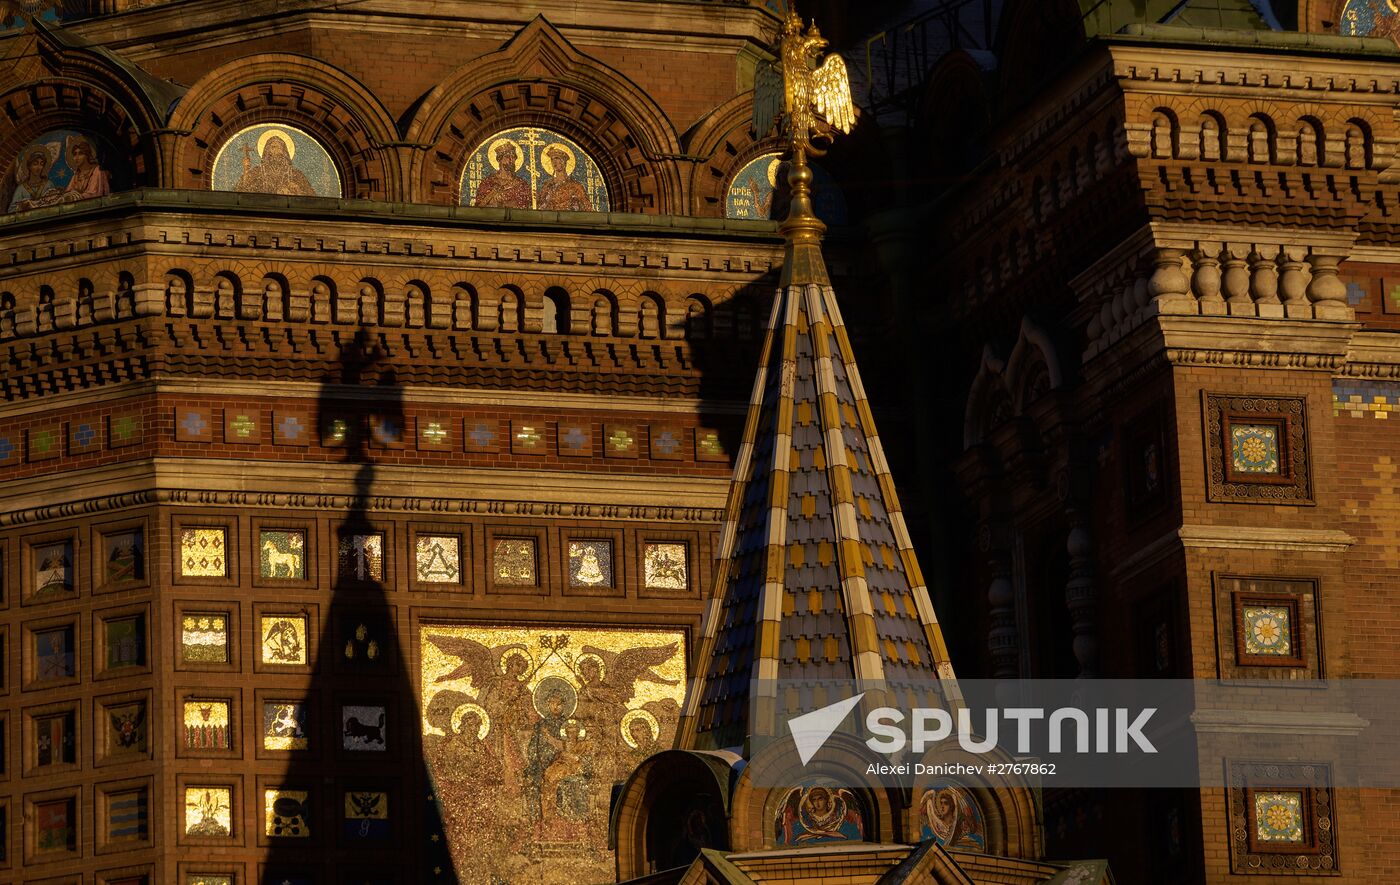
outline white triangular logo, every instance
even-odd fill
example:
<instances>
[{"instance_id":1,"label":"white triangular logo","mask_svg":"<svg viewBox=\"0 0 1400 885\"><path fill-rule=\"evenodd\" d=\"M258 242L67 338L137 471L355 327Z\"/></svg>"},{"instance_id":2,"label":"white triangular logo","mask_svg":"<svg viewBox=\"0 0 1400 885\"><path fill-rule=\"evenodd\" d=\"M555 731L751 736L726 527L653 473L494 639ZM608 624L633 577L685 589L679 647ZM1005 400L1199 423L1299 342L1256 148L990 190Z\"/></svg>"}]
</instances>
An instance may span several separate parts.
<instances>
[{"instance_id":1,"label":"white triangular logo","mask_svg":"<svg viewBox=\"0 0 1400 885\"><path fill-rule=\"evenodd\" d=\"M850 712L864 696L863 692L852 697L789 720L788 725L798 751L801 762L805 766L822 747L831 735L842 723Z\"/></svg>"}]
</instances>

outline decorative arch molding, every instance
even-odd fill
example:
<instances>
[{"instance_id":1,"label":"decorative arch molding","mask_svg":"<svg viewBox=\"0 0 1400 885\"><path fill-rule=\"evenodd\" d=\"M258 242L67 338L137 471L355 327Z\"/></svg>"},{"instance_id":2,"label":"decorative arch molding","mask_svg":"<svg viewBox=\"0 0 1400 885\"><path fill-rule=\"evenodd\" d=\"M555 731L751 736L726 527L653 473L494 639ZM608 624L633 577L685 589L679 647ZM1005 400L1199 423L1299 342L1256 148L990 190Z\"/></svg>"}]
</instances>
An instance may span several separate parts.
<instances>
[{"instance_id":1,"label":"decorative arch molding","mask_svg":"<svg viewBox=\"0 0 1400 885\"><path fill-rule=\"evenodd\" d=\"M1047 332L1028 317L1023 317L1017 341L1008 359L1002 359L990 345L984 346L980 366L970 388L964 416L964 448L969 449L984 441L990 432L1012 417L1023 415L1031 405L1047 393L1063 386L1064 374L1055 344Z\"/></svg>"},{"instance_id":2,"label":"decorative arch molding","mask_svg":"<svg viewBox=\"0 0 1400 885\"><path fill-rule=\"evenodd\" d=\"M456 70L424 97L407 128L406 141L428 147L416 153L410 173L409 200L422 203L457 204L461 171L470 153L494 132L517 126L533 126L557 131L580 145L600 164L614 211L674 214L684 210L684 189L676 158L681 153L676 133L661 108L630 79L577 50L542 16L531 21L501 49L471 61Z\"/></svg>"},{"instance_id":3,"label":"decorative arch molding","mask_svg":"<svg viewBox=\"0 0 1400 885\"><path fill-rule=\"evenodd\" d=\"M723 850L729 848L726 818L729 805L732 773L742 760L738 755L724 751L666 750L647 758L635 769L622 786L613 807L609 830L609 847L616 851L620 879L630 879L667 869L667 859L659 855L653 825L678 832L691 812L699 812L703 817L706 831L716 843L705 847ZM675 808L674 800L682 797L691 800L690 808Z\"/></svg>"},{"instance_id":4,"label":"decorative arch molding","mask_svg":"<svg viewBox=\"0 0 1400 885\"><path fill-rule=\"evenodd\" d=\"M0 174L8 173L22 148L47 131L66 129L87 131L106 139L125 154L124 159L134 185L159 183L163 177L163 163L153 133L163 127L166 106L179 95L179 88L144 76L139 70L97 50L60 41L45 28L38 28L16 39L0 79Z\"/></svg>"},{"instance_id":5,"label":"decorative arch molding","mask_svg":"<svg viewBox=\"0 0 1400 885\"><path fill-rule=\"evenodd\" d=\"M990 125L995 111L992 77L996 74L997 60L991 53L983 51L973 52L959 49L948 53L936 63L920 99L915 118L915 130L917 142L932 146L935 152L932 160L940 168L966 168L972 164L971 151Z\"/></svg>"},{"instance_id":6,"label":"decorative arch molding","mask_svg":"<svg viewBox=\"0 0 1400 885\"><path fill-rule=\"evenodd\" d=\"M785 151L784 143L776 137L757 138L752 125L753 91L733 97L713 110L685 134L685 153L705 159L694 164L690 180L690 214L707 217L725 217L727 189L734 176L750 161L762 154Z\"/></svg>"},{"instance_id":7,"label":"decorative arch molding","mask_svg":"<svg viewBox=\"0 0 1400 885\"><path fill-rule=\"evenodd\" d=\"M964 771L978 770L985 773L975 776L965 775L949 778L956 781L974 797L985 817L987 843L985 852L990 855L1035 860L1043 857L1043 812L1025 778L1010 774L992 774L994 770L1010 772L1015 759L999 747L982 754L973 754L958 746L938 744L921 759L926 771L935 771L941 766L953 771L955 765L962 764ZM935 782L944 778L928 775L918 777L912 789L906 825L907 842L921 841L923 793Z\"/></svg>"},{"instance_id":8,"label":"decorative arch molding","mask_svg":"<svg viewBox=\"0 0 1400 885\"><path fill-rule=\"evenodd\" d=\"M190 88L171 116L170 129L189 133L173 141L170 151L171 187L209 189L214 160L222 144L244 128L261 123L282 123L305 131L325 148L339 168L345 198L403 200L402 167L397 150L398 134L393 118L365 86L345 71L316 59L296 54L270 53L232 61L206 74Z\"/></svg>"},{"instance_id":9,"label":"decorative arch molding","mask_svg":"<svg viewBox=\"0 0 1400 885\"><path fill-rule=\"evenodd\" d=\"M1056 72L1076 53L1086 40L1081 2L1074 0L1014 0L1005 4L999 22L998 32L1001 36L995 53L1001 61L998 94L1004 96L1024 96L1034 93L1047 76Z\"/></svg>"},{"instance_id":10,"label":"decorative arch molding","mask_svg":"<svg viewBox=\"0 0 1400 885\"><path fill-rule=\"evenodd\" d=\"M1005 384L1005 362L996 355L991 346L987 345L983 349L980 366L969 391L964 420L964 449L970 449L982 442L987 432L997 420L998 411L1010 408L1010 393Z\"/></svg>"}]
</instances>

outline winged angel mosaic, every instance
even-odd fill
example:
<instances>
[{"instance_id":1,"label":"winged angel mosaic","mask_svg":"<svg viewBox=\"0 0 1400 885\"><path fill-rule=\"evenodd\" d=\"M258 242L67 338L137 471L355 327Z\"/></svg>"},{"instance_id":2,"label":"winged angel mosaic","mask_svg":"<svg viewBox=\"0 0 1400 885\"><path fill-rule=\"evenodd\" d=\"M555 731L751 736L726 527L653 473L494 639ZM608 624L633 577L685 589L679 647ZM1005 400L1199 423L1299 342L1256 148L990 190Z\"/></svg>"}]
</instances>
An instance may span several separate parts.
<instances>
[{"instance_id":1,"label":"winged angel mosaic","mask_svg":"<svg viewBox=\"0 0 1400 885\"><path fill-rule=\"evenodd\" d=\"M678 632L579 629L567 631L457 625L426 625L421 632L422 740L435 784L444 832L457 876L463 883L513 881L605 881L615 874L607 844L607 822L612 783L626 778L641 760L671 744L685 687L684 635Z\"/></svg>"}]
</instances>

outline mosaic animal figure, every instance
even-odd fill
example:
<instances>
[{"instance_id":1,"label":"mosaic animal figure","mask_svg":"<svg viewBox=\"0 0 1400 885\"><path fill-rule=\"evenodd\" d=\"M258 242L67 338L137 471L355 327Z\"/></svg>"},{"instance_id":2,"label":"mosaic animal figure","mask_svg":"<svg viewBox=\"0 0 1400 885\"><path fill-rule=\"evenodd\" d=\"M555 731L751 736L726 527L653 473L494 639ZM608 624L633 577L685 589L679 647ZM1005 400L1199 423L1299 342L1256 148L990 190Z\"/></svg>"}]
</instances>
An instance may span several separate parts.
<instances>
[{"instance_id":1,"label":"mosaic animal figure","mask_svg":"<svg viewBox=\"0 0 1400 885\"><path fill-rule=\"evenodd\" d=\"M285 577L295 577L300 567L300 556L295 552L285 552L278 550L273 541L269 540L263 544L263 554L268 564L272 577L280 577L285 569Z\"/></svg>"}]
</instances>

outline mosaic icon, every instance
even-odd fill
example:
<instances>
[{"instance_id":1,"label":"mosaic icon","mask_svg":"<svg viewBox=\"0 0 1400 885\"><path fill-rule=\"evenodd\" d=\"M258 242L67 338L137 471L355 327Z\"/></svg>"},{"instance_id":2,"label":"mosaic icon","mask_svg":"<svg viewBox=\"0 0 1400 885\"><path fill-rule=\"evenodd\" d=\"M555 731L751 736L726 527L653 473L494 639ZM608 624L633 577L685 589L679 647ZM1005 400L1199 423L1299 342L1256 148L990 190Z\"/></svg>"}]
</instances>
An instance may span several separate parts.
<instances>
[{"instance_id":1,"label":"mosaic icon","mask_svg":"<svg viewBox=\"0 0 1400 885\"><path fill-rule=\"evenodd\" d=\"M510 539L502 538L495 541L492 564L492 572L496 585L519 586L536 586L537 579L536 543L534 539Z\"/></svg>"},{"instance_id":2,"label":"mosaic icon","mask_svg":"<svg viewBox=\"0 0 1400 885\"><path fill-rule=\"evenodd\" d=\"M76 802L72 797L34 803L35 835L35 849L39 852L72 852L76 850L77 835Z\"/></svg>"},{"instance_id":3,"label":"mosaic icon","mask_svg":"<svg viewBox=\"0 0 1400 885\"><path fill-rule=\"evenodd\" d=\"M211 181L212 190L292 196L341 197L342 191L340 175L328 152L316 139L300 129L278 123L254 125L241 130L228 139L220 148L214 160Z\"/></svg>"},{"instance_id":4,"label":"mosaic icon","mask_svg":"<svg viewBox=\"0 0 1400 885\"><path fill-rule=\"evenodd\" d=\"M1263 843L1278 844L1302 844L1304 840L1303 811L1303 794L1299 791L1272 791L1253 793L1255 833L1256 840Z\"/></svg>"},{"instance_id":5,"label":"mosaic icon","mask_svg":"<svg viewBox=\"0 0 1400 885\"><path fill-rule=\"evenodd\" d=\"M36 681L69 678L76 675L76 659L74 645L74 629L71 625L34 632L35 647Z\"/></svg>"},{"instance_id":6,"label":"mosaic icon","mask_svg":"<svg viewBox=\"0 0 1400 885\"><path fill-rule=\"evenodd\" d=\"M71 592L74 588L74 562L73 545L70 540L36 545L32 549L34 571L34 596L41 597Z\"/></svg>"},{"instance_id":7,"label":"mosaic icon","mask_svg":"<svg viewBox=\"0 0 1400 885\"><path fill-rule=\"evenodd\" d=\"M12 213L58 205L64 205L108 194L112 191L111 169L106 164L117 154L103 141L85 133L69 130L52 130L41 135L22 150L14 166L12 175L15 185L7 210Z\"/></svg>"},{"instance_id":8,"label":"mosaic icon","mask_svg":"<svg viewBox=\"0 0 1400 885\"><path fill-rule=\"evenodd\" d=\"M144 841L148 838L149 806L148 796L146 790L134 790L107 795L107 815L108 839L115 842Z\"/></svg>"},{"instance_id":9,"label":"mosaic icon","mask_svg":"<svg viewBox=\"0 0 1400 885\"><path fill-rule=\"evenodd\" d=\"M418 535L415 542L415 569L419 581L425 583L460 583L461 576L460 557L460 537L453 535Z\"/></svg>"},{"instance_id":10,"label":"mosaic icon","mask_svg":"<svg viewBox=\"0 0 1400 885\"><path fill-rule=\"evenodd\" d=\"M793 787L784 794L779 803L773 822L775 840L778 845L809 845L833 842L864 840L866 828L863 806L858 796L852 792L821 779L811 784Z\"/></svg>"},{"instance_id":11,"label":"mosaic icon","mask_svg":"<svg viewBox=\"0 0 1400 885\"><path fill-rule=\"evenodd\" d=\"M1385 36L1393 39L1400 35L1400 11L1393 2L1377 2L1377 0L1347 0L1342 8L1338 23L1339 32L1346 36Z\"/></svg>"},{"instance_id":12,"label":"mosaic icon","mask_svg":"<svg viewBox=\"0 0 1400 885\"><path fill-rule=\"evenodd\" d=\"M306 665L308 661L307 634L307 617L299 615L262 615L261 620L261 636L262 662L268 664L294 666Z\"/></svg>"},{"instance_id":13,"label":"mosaic icon","mask_svg":"<svg viewBox=\"0 0 1400 885\"><path fill-rule=\"evenodd\" d=\"M183 661L193 663L225 663L229 661L228 648L227 615L223 613L185 613L182 618L181 639L181 653Z\"/></svg>"},{"instance_id":14,"label":"mosaic icon","mask_svg":"<svg viewBox=\"0 0 1400 885\"><path fill-rule=\"evenodd\" d=\"M104 579L109 584L117 584L144 580L144 552L142 532L139 528L133 530L103 535Z\"/></svg>"},{"instance_id":15,"label":"mosaic icon","mask_svg":"<svg viewBox=\"0 0 1400 885\"><path fill-rule=\"evenodd\" d=\"M390 834L388 803L388 794L380 791L345 791L344 796L344 833L347 838L357 840L383 840L388 838Z\"/></svg>"},{"instance_id":16,"label":"mosaic icon","mask_svg":"<svg viewBox=\"0 0 1400 885\"><path fill-rule=\"evenodd\" d=\"M386 709L382 706L355 706L347 705L341 707L342 729L342 745L345 750L356 751L383 751L387 750L386 737Z\"/></svg>"},{"instance_id":17,"label":"mosaic icon","mask_svg":"<svg viewBox=\"0 0 1400 885\"><path fill-rule=\"evenodd\" d=\"M750 160L734 176L725 197L725 214L727 218L757 220L780 220L786 217L791 199L788 181L789 164L777 153L767 153ZM813 210L817 217L828 224L844 224L846 216L845 202L837 183L824 168L809 162L808 166L813 176L812 198Z\"/></svg>"},{"instance_id":18,"label":"mosaic icon","mask_svg":"<svg viewBox=\"0 0 1400 885\"><path fill-rule=\"evenodd\" d=\"M107 751L109 755L128 753L135 754L145 754L147 750L148 729L146 703L139 701L105 707L105 713L107 729Z\"/></svg>"},{"instance_id":19,"label":"mosaic icon","mask_svg":"<svg viewBox=\"0 0 1400 885\"><path fill-rule=\"evenodd\" d=\"M263 749L285 751L309 749L309 740L307 728L308 713L305 703L278 701L263 703Z\"/></svg>"},{"instance_id":20,"label":"mosaic icon","mask_svg":"<svg viewBox=\"0 0 1400 885\"><path fill-rule=\"evenodd\" d=\"M1260 475L1279 475L1280 469L1279 430L1274 425L1245 425L1235 424L1230 427L1231 460L1234 471L1238 473Z\"/></svg>"},{"instance_id":21,"label":"mosaic icon","mask_svg":"<svg viewBox=\"0 0 1400 885\"><path fill-rule=\"evenodd\" d=\"M144 666L146 662L145 647L145 619L141 614L131 616L104 620L105 635L106 665L107 670L113 670Z\"/></svg>"},{"instance_id":22,"label":"mosaic icon","mask_svg":"<svg viewBox=\"0 0 1400 885\"><path fill-rule=\"evenodd\" d=\"M226 700L189 699L183 703L184 746L188 749L201 750L227 750L231 748L230 712L231 703Z\"/></svg>"},{"instance_id":23,"label":"mosaic icon","mask_svg":"<svg viewBox=\"0 0 1400 885\"><path fill-rule=\"evenodd\" d=\"M590 541L571 541L568 548L569 562L570 585L574 587L586 587L613 586L612 564L612 545L609 540Z\"/></svg>"},{"instance_id":24,"label":"mosaic icon","mask_svg":"<svg viewBox=\"0 0 1400 885\"><path fill-rule=\"evenodd\" d=\"M644 584L649 589L682 590L688 589L687 548L684 543L646 543L644 547Z\"/></svg>"},{"instance_id":25,"label":"mosaic icon","mask_svg":"<svg viewBox=\"0 0 1400 885\"><path fill-rule=\"evenodd\" d=\"M305 791L266 789L264 793L265 825L265 835L272 837L287 838L310 838L309 824L310 812L308 800L310 795Z\"/></svg>"},{"instance_id":26,"label":"mosaic icon","mask_svg":"<svg viewBox=\"0 0 1400 885\"><path fill-rule=\"evenodd\" d=\"M226 534L224 528L193 528L181 530L181 576L186 577L226 578Z\"/></svg>"},{"instance_id":27,"label":"mosaic icon","mask_svg":"<svg viewBox=\"0 0 1400 885\"><path fill-rule=\"evenodd\" d=\"M1245 651L1249 655L1267 655L1291 657L1295 654L1292 645L1292 611L1290 606L1245 604L1241 606L1241 614Z\"/></svg>"},{"instance_id":28,"label":"mosaic icon","mask_svg":"<svg viewBox=\"0 0 1400 885\"><path fill-rule=\"evenodd\" d=\"M76 759L76 738L75 715L71 710L62 713L34 718L33 723L34 749L35 766L40 767L73 763Z\"/></svg>"},{"instance_id":29,"label":"mosaic icon","mask_svg":"<svg viewBox=\"0 0 1400 885\"><path fill-rule=\"evenodd\" d=\"M471 152L459 181L460 204L490 208L513 208L564 211L607 211L610 205L606 183L595 161L578 144L558 133L534 127L519 127L498 132L484 141Z\"/></svg>"},{"instance_id":30,"label":"mosaic icon","mask_svg":"<svg viewBox=\"0 0 1400 885\"><path fill-rule=\"evenodd\" d=\"M261 531L259 538L260 562L260 575L264 578L305 579L305 533L301 531L278 531Z\"/></svg>"},{"instance_id":31,"label":"mosaic icon","mask_svg":"<svg viewBox=\"0 0 1400 885\"><path fill-rule=\"evenodd\" d=\"M184 831L186 835L204 837L226 837L232 834L232 788L225 786L190 786L185 789Z\"/></svg>"},{"instance_id":32,"label":"mosaic icon","mask_svg":"<svg viewBox=\"0 0 1400 885\"><path fill-rule=\"evenodd\" d=\"M379 582L383 580L383 534L358 534L341 536L339 540L339 574L342 579Z\"/></svg>"},{"instance_id":33,"label":"mosaic icon","mask_svg":"<svg viewBox=\"0 0 1400 885\"><path fill-rule=\"evenodd\" d=\"M955 782L939 780L933 783L923 794L920 805L922 826L921 840L934 839L939 845L952 850L986 853L987 847L987 832L984 815L978 802L967 788Z\"/></svg>"}]
</instances>

